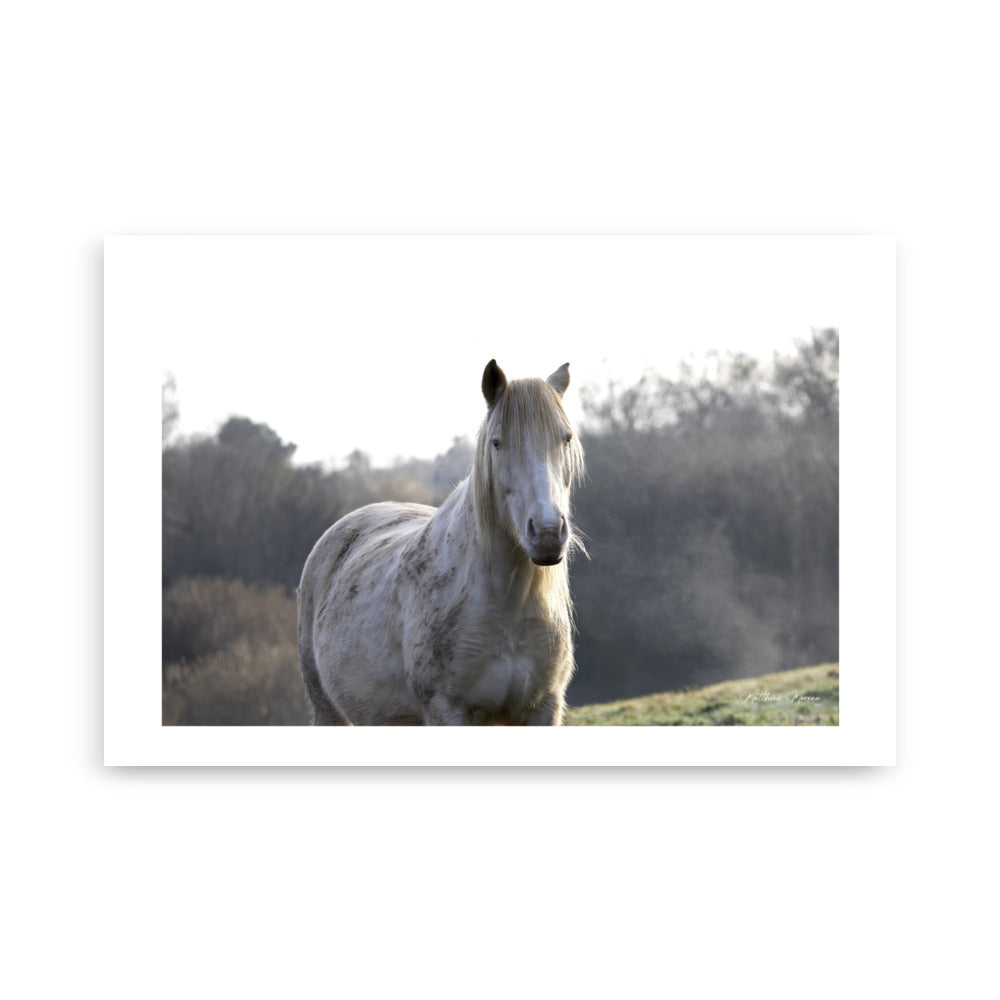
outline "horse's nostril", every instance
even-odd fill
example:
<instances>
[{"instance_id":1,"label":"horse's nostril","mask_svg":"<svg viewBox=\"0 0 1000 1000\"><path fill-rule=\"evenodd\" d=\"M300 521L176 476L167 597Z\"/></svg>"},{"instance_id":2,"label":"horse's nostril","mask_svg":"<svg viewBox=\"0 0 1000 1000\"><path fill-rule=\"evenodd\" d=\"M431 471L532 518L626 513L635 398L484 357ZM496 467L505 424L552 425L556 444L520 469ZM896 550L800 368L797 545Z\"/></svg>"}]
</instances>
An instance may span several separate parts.
<instances>
[{"instance_id":1,"label":"horse's nostril","mask_svg":"<svg viewBox=\"0 0 1000 1000\"><path fill-rule=\"evenodd\" d=\"M529 538L534 538L536 534L532 518L528 520L527 529Z\"/></svg>"}]
</instances>

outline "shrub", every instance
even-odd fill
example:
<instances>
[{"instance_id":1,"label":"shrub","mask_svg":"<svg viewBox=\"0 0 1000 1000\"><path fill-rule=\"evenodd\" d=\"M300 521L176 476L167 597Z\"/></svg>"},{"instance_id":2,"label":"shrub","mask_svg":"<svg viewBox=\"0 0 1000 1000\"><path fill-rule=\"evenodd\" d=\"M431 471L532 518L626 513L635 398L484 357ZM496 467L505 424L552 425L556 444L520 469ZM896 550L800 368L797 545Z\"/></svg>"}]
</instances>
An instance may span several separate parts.
<instances>
[{"instance_id":1,"label":"shrub","mask_svg":"<svg viewBox=\"0 0 1000 1000\"><path fill-rule=\"evenodd\" d=\"M306 723L305 697L298 664L296 608L294 598L278 586L249 586L241 582L210 578L187 578L178 581L164 593L163 618L163 724L168 725L289 725Z\"/></svg>"}]
</instances>

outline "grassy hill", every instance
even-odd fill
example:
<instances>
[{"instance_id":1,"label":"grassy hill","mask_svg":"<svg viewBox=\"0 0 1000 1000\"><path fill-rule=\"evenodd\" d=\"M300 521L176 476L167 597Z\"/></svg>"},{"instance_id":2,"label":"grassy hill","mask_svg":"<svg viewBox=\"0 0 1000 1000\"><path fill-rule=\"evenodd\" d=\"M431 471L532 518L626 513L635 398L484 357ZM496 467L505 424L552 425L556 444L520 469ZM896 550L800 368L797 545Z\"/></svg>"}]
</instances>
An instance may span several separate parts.
<instances>
[{"instance_id":1,"label":"grassy hill","mask_svg":"<svg viewBox=\"0 0 1000 1000\"><path fill-rule=\"evenodd\" d=\"M667 725L839 725L839 664L829 663L743 679L724 682L700 688L657 694L608 703L569 708L564 718L564 724L574 726Z\"/></svg>"}]
</instances>

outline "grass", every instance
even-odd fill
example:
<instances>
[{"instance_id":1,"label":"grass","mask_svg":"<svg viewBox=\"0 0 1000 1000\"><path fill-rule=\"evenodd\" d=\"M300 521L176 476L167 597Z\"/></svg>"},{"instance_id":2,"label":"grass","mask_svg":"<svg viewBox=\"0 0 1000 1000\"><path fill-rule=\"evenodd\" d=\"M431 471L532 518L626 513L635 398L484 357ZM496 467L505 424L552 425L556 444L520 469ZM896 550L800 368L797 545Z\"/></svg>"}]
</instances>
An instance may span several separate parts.
<instances>
[{"instance_id":1,"label":"grass","mask_svg":"<svg viewBox=\"0 0 1000 1000\"><path fill-rule=\"evenodd\" d=\"M667 725L776 725L839 725L839 664L829 663L769 674L753 678L728 681L700 688L656 694L614 702L570 708L564 718L564 725L578 726Z\"/></svg>"}]
</instances>

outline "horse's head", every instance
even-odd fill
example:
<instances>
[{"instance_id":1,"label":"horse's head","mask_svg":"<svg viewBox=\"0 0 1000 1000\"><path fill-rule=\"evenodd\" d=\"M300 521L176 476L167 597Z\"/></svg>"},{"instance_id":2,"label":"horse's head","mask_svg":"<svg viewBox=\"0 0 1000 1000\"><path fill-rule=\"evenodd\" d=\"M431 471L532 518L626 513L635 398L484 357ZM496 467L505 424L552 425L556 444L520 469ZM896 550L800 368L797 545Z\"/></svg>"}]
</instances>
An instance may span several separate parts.
<instances>
[{"instance_id":1,"label":"horse's head","mask_svg":"<svg viewBox=\"0 0 1000 1000\"><path fill-rule=\"evenodd\" d=\"M570 488L583 472L583 451L560 402L569 382L568 363L547 378L509 381L493 359L485 368L481 387L489 409L477 443L475 478L477 513L481 524L497 524L509 534L536 565L547 566L561 562L573 540L570 518Z\"/></svg>"}]
</instances>

